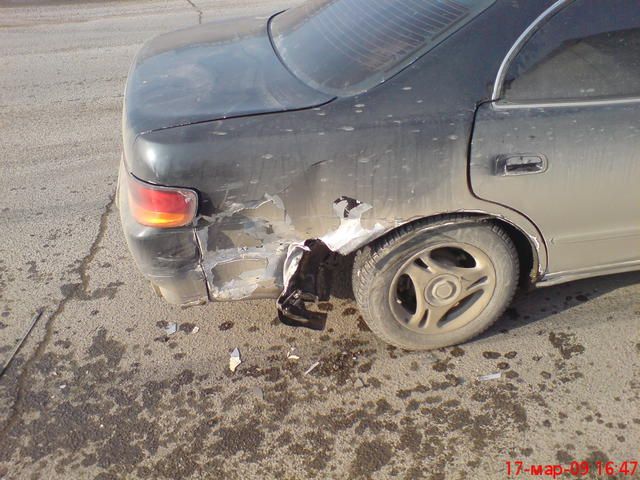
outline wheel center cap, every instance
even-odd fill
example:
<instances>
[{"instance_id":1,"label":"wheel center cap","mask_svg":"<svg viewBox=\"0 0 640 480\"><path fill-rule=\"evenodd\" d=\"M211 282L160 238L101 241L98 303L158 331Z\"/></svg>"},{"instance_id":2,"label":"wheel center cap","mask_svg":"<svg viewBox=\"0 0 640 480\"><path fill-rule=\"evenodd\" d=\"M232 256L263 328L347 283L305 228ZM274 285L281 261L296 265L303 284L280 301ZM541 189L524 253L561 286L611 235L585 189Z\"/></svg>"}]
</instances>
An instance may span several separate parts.
<instances>
[{"instance_id":1,"label":"wheel center cap","mask_svg":"<svg viewBox=\"0 0 640 480\"><path fill-rule=\"evenodd\" d=\"M438 298L442 299L446 299L450 297L454 291L454 287L451 283L445 282L435 287L435 294Z\"/></svg>"},{"instance_id":2,"label":"wheel center cap","mask_svg":"<svg viewBox=\"0 0 640 480\"><path fill-rule=\"evenodd\" d=\"M458 278L453 275L444 274L438 276L431 281L425 290L425 297L428 303L434 306L443 306L451 303L457 296L461 289L461 286Z\"/></svg>"}]
</instances>

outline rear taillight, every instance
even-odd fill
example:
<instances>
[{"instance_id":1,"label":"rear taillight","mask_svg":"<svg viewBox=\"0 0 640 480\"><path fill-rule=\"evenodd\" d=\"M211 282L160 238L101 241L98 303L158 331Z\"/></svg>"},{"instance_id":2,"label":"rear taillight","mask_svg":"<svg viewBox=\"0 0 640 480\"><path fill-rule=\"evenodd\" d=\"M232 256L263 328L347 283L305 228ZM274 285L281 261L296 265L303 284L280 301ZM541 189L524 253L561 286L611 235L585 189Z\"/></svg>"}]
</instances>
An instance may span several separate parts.
<instances>
[{"instance_id":1,"label":"rear taillight","mask_svg":"<svg viewBox=\"0 0 640 480\"><path fill-rule=\"evenodd\" d=\"M129 206L135 220L142 225L159 228L170 228L188 225L193 221L197 211L197 194L191 190L179 188L160 187L143 182L127 174L128 180Z\"/></svg>"}]
</instances>

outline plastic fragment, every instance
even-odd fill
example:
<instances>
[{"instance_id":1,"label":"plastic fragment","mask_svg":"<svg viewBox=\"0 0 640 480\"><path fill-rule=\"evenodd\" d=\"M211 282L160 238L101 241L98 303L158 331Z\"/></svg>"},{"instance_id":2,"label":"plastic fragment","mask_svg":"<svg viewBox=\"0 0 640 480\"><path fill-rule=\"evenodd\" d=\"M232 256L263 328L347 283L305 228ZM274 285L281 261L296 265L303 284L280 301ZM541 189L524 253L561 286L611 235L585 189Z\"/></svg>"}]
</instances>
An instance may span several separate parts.
<instances>
[{"instance_id":1,"label":"plastic fragment","mask_svg":"<svg viewBox=\"0 0 640 480\"><path fill-rule=\"evenodd\" d=\"M240 355L240 352L238 348L235 348L231 353L229 361L229 368L231 372L235 372L238 366L242 363Z\"/></svg>"},{"instance_id":2,"label":"plastic fragment","mask_svg":"<svg viewBox=\"0 0 640 480\"><path fill-rule=\"evenodd\" d=\"M365 382L360 378L357 378L354 383L354 386L357 388L365 388L366 386Z\"/></svg>"},{"instance_id":3,"label":"plastic fragment","mask_svg":"<svg viewBox=\"0 0 640 480\"><path fill-rule=\"evenodd\" d=\"M198 326L194 326L191 332L193 334L194 334L198 333L199 329L199 327Z\"/></svg>"},{"instance_id":4,"label":"plastic fragment","mask_svg":"<svg viewBox=\"0 0 640 480\"><path fill-rule=\"evenodd\" d=\"M304 373L304 375L307 375L312 372L315 368L319 366L320 362L318 361L317 361L311 365Z\"/></svg>"},{"instance_id":5,"label":"plastic fragment","mask_svg":"<svg viewBox=\"0 0 640 480\"><path fill-rule=\"evenodd\" d=\"M166 335L172 335L176 333L177 329L177 324L175 323L170 323L164 328Z\"/></svg>"},{"instance_id":6,"label":"plastic fragment","mask_svg":"<svg viewBox=\"0 0 640 480\"><path fill-rule=\"evenodd\" d=\"M494 373L480 376L478 378L479 381L485 381L496 380L501 378L502 374L501 372L496 372L498 373Z\"/></svg>"},{"instance_id":7,"label":"plastic fragment","mask_svg":"<svg viewBox=\"0 0 640 480\"><path fill-rule=\"evenodd\" d=\"M364 214L373 208L372 206L349 197L342 197L335 201L333 207L334 211L340 220L340 226L336 229L320 238L321 241L331 250L340 254L347 255L356 250L380 233L384 231L384 226L377 222L372 229L366 229L362 226L361 219Z\"/></svg>"},{"instance_id":8,"label":"plastic fragment","mask_svg":"<svg viewBox=\"0 0 640 480\"><path fill-rule=\"evenodd\" d=\"M260 400L264 400L264 393L261 387L255 386L257 387L253 387L252 391L254 395L254 396Z\"/></svg>"},{"instance_id":9,"label":"plastic fragment","mask_svg":"<svg viewBox=\"0 0 640 480\"><path fill-rule=\"evenodd\" d=\"M296 354L296 349L295 347L291 347L288 352L287 355L287 359L290 360L298 360L300 359L299 355Z\"/></svg>"}]
</instances>

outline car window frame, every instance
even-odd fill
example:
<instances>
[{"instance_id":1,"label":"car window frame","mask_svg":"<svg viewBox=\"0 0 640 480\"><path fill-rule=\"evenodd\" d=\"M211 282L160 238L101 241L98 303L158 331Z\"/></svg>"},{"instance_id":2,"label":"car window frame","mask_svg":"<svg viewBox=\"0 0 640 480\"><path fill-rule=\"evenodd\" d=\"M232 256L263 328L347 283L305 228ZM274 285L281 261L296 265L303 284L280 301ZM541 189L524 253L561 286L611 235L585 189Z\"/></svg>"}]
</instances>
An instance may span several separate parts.
<instances>
[{"instance_id":1,"label":"car window frame","mask_svg":"<svg viewBox=\"0 0 640 480\"><path fill-rule=\"evenodd\" d=\"M581 106L592 106L636 103L640 102L640 96L622 96L607 98L599 98L567 100L540 99L535 101L525 102L511 102L504 98L504 85L509 68L521 52L529 40L549 21L556 15L576 1L577 0L558 0L543 12L525 29L512 46L502 61L495 80L491 96L491 101L495 108L508 109L545 108Z\"/></svg>"}]
</instances>

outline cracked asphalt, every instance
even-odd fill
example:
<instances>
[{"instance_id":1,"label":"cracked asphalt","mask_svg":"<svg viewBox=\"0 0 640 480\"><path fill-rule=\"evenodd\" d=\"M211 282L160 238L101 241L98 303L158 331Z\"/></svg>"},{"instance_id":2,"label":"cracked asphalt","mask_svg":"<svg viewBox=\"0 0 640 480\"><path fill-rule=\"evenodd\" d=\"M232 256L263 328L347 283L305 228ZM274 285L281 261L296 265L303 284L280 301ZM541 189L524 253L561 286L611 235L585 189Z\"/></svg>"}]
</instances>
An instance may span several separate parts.
<instances>
[{"instance_id":1,"label":"cracked asphalt","mask_svg":"<svg viewBox=\"0 0 640 480\"><path fill-rule=\"evenodd\" d=\"M353 478L506 479L505 461L529 464L640 460L640 273L600 278L522 294L495 327L473 343L428 353L408 353L384 345L373 336L360 319L347 281L337 275L332 299L319 306L329 314L328 330L321 332L294 330L277 323L273 301L226 303L186 309L170 306L155 297L132 263L125 245L113 199L119 158L122 91L129 64L143 41L158 33L224 17L268 14L292 3L267 0L229 0L69 1L0 0L0 361L2 365L39 307L45 313L0 382L0 478L229 478ZM234 374L228 370L229 351L238 346L243 362ZM501 379L478 382L478 376L498 372ZM163 328L176 322L178 331L168 337ZM286 359L290 348L295 347L299 360ZM303 374L316 360L321 364L307 375Z\"/></svg>"}]
</instances>

